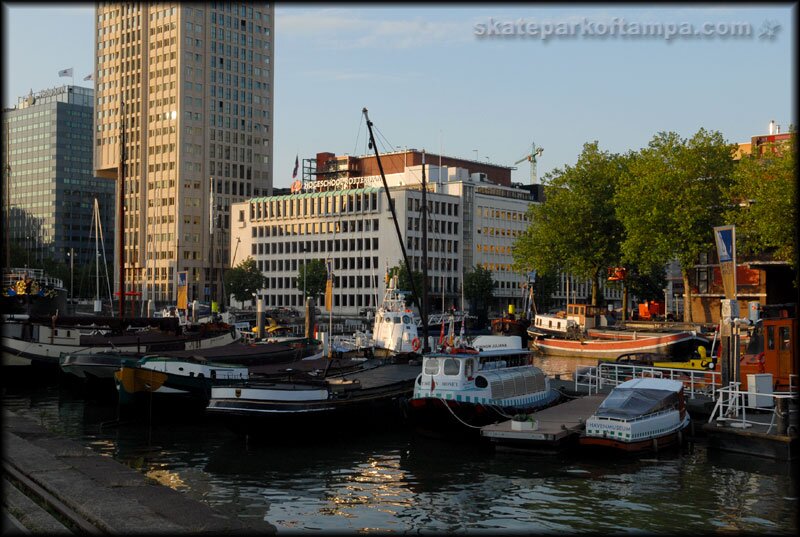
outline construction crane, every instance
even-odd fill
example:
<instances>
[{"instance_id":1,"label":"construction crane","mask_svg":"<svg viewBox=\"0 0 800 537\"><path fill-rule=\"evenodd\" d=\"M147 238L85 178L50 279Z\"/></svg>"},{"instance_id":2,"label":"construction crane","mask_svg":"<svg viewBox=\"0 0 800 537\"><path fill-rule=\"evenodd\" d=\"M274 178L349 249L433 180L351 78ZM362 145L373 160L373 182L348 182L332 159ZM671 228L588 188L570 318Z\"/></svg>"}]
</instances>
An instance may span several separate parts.
<instances>
[{"instance_id":1,"label":"construction crane","mask_svg":"<svg viewBox=\"0 0 800 537\"><path fill-rule=\"evenodd\" d=\"M541 155L543 151L543 147L536 147L535 142L532 141L531 152L523 158L514 163L516 165L521 163L525 161L529 161L531 165L531 183L532 185L537 183L536 173L537 161L537 157Z\"/></svg>"}]
</instances>

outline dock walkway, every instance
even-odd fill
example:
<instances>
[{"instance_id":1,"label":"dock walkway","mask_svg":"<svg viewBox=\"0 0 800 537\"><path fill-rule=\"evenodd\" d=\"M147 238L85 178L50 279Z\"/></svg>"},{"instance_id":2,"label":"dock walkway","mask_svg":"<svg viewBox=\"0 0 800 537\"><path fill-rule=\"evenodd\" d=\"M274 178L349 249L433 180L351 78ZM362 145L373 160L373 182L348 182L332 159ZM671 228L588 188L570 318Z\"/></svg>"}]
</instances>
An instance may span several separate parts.
<instances>
[{"instance_id":1,"label":"dock walkway","mask_svg":"<svg viewBox=\"0 0 800 537\"><path fill-rule=\"evenodd\" d=\"M486 426L481 429L481 435L487 438L494 443L497 450L506 451L527 451L552 452L564 449L576 441L584 427L585 420L593 414L607 395L603 394L580 397L545 409L532 414L539 426L534 430L513 430L512 420Z\"/></svg>"},{"instance_id":2,"label":"dock walkway","mask_svg":"<svg viewBox=\"0 0 800 537\"><path fill-rule=\"evenodd\" d=\"M51 433L33 421L3 409L3 463L4 477L3 506L3 533L52 533L169 534L180 533L233 534L248 533L275 534L276 528L262 520L233 518L220 514L207 505L170 488L154 482L142 474L109 457L100 455L74 441ZM40 504L46 505L47 511L41 510Z\"/></svg>"}]
</instances>

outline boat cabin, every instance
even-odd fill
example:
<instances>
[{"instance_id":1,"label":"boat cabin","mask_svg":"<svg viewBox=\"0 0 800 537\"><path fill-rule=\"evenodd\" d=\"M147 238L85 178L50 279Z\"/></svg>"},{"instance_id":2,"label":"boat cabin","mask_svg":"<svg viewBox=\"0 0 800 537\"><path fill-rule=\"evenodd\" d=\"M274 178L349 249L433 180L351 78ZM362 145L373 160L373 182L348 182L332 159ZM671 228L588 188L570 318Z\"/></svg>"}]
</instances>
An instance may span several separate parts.
<instances>
[{"instance_id":1,"label":"boat cabin","mask_svg":"<svg viewBox=\"0 0 800 537\"><path fill-rule=\"evenodd\" d=\"M524 396L547 391L549 387L544 374L539 368L528 366L508 367L508 363L504 360L491 361L481 364L478 354L455 354L437 353L423 357L422 373L417 377L414 397L437 397L466 402L483 403Z\"/></svg>"},{"instance_id":2,"label":"boat cabin","mask_svg":"<svg viewBox=\"0 0 800 537\"><path fill-rule=\"evenodd\" d=\"M567 306L566 319L575 321L580 326L582 330L586 330L594 328L599 324L599 318L607 312L601 307L585 304L568 304Z\"/></svg>"},{"instance_id":3,"label":"boat cabin","mask_svg":"<svg viewBox=\"0 0 800 537\"><path fill-rule=\"evenodd\" d=\"M752 374L773 374L773 388L777 391L789 391L790 387L797 389L798 385L795 357L798 329L797 318L778 317L776 318L766 318L758 321L752 332L747 348L740 360L740 378L742 390L747 390L747 375Z\"/></svg>"}]
</instances>

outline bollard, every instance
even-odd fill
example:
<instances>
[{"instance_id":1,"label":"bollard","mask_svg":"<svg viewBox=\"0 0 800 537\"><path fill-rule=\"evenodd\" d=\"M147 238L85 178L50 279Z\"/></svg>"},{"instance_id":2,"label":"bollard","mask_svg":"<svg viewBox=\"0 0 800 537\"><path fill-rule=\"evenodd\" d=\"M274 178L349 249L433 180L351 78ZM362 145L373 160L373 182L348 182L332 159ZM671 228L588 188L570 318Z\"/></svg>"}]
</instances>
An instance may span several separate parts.
<instances>
[{"instance_id":1,"label":"bollard","mask_svg":"<svg viewBox=\"0 0 800 537\"><path fill-rule=\"evenodd\" d=\"M776 413L776 426L778 435L785 436L788 434L789 413L788 405L789 401L787 398L777 398Z\"/></svg>"}]
</instances>

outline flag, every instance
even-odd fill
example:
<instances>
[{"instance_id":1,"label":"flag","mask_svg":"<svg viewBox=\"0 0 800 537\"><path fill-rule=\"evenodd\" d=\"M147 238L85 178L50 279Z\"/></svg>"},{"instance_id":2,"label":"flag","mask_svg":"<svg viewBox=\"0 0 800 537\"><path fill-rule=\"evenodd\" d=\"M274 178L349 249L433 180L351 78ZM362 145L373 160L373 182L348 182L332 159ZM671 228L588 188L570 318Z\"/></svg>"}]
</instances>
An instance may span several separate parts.
<instances>
[{"instance_id":1,"label":"flag","mask_svg":"<svg viewBox=\"0 0 800 537\"><path fill-rule=\"evenodd\" d=\"M736 250L735 225L713 227L723 285L724 294L726 299L736 299Z\"/></svg>"},{"instance_id":2,"label":"flag","mask_svg":"<svg viewBox=\"0 0 800 537\"><path fill-rule=\"evenodd\" d=\"M67 68L69 69L65 69L58 72L58 76L61 77L73 77L73 68Z\"/></svg>"},{"instance_id":3,"label":"flag","mask_svg":"<svg viewBox=\"0 0 800 537\"><path fill-rule=\"evenodd\" d=\"M295 163L292 177L293 179L297 177L298 170L299 166L299 154L298 156L297 154Z\"/></svg>"},{"instance_id":4,"label":"flag","mask_svg":"<svg viewBox=\"0 0 800 537\"><path fill-rule=\"evenodd\" d=\"M85 81L89 81L93 80L93 73L91 73L82 79Z\"/></svg>"},{"instance_id":5,"label":"flag","mask_svg":"<svg viewBox=\"0 0 800 537\"><path fill-rule=\"evenodd\" d=\"M179 271L176 273L177 279L176 285L177 289L177 309L182 310L186 310L188 306L187 288L188 272L186 271Z\"/></svg>"},{"instance_id":6,"label":"flag","mask_svg":"<svg viewBox=\"0 0 800 537\"><path fill-rule=\"evenodd\" d=\"M333 281L332 260L326 260L327 279L326 283L325 302L325 311L332 311L333 291Z\"/></svg>"}]
</instances>

